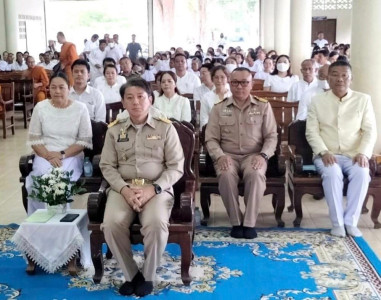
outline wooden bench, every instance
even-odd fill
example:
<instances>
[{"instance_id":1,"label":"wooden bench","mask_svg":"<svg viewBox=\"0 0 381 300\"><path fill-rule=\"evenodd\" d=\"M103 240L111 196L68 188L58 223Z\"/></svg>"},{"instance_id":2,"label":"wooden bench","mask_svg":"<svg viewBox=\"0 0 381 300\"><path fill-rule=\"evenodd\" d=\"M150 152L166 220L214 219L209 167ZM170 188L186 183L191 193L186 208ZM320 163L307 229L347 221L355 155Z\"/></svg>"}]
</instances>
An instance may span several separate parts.
<instances>
[{"instance_id":1,"label":"wooden bench","mask_svg":"<svg viewBox=\"0 0 381 300\"><path fill-rule=\"evenodd\" d=\"M252 91L263 91L264 80L260 79L253 79L253 82Z\"/></svg>"},{"instance_id":2,"label":"wooden bench","mask_svg":"<svg viewBox=\"0 0 381 300\"><path fill-rule=\"evenodd\" d=\"M269 91L257 90L251 90L251 95L252 95L267 99L268 100L275 100L286 101L288 93L287 92L283 93L278 93Z\"/></svg>"},{"instance_id":3,"label":"wooden bench","mask_svg":"<svg viewBox=\"0 0 381 300\"><path fill-rule=\"evenodd\" d=\"M305 137L306 121L297 120L290 124L288 133L289 137L288 142L291 155L287 175L288 188L291 204L289 211L295 209L296 217L293 223L295 227L299 227L303 218L302 205L302 198L304 194L319 195L324 195L321 176L315 170L307 170L306 166L313 166L313 152ZM374 228L381 228L381 224L377 221L381 208L381 161L377 161L374 157L370 161L370 172L372 180L369 185L368 194L373 196L373 205L371 214L371 218L374 223ZM345 184L343 194L346 194L348 181L345 177L344 182ZM366 206L366 201L364 201L363 212L367 211Z\"/></svg>"}]
</instances>

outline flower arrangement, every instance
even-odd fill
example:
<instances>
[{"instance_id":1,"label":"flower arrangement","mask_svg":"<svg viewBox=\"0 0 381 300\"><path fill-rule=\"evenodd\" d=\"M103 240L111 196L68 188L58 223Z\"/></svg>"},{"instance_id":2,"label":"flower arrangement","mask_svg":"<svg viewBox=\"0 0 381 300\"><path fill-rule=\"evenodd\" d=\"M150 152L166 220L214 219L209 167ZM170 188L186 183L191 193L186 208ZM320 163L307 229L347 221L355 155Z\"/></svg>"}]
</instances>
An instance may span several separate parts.
<instances>
[{"instance_id":1,"label":"flower arrangement","mask_svg":"<svg viewBox=\"0 0 381 300\"><path fill-rule=\"evenodd\" d=\"M33 181L32 190L30 197L35 199L38 201L46 203L50 206L53 206L68 203L73 201L72 196L87 191L81 186L79 186L74 182L70 180L73 171L64 171L60 168L52 168L49 173L45 174L41 176L32 176Z\"/></svg>"}]
</instances>

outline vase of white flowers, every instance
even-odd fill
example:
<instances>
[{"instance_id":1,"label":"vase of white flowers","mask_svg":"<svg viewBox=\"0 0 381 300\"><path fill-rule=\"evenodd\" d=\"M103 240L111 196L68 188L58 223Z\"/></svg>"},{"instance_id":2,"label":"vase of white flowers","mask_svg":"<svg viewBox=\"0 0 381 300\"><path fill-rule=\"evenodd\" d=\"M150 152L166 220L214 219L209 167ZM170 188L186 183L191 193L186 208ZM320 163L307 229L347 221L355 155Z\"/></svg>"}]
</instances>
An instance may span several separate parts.
<instances>
[{"instance_id":1,"label":"vase of white flowers","mask_svg":"<svg viewBox=\"0 0 381 300\"><path fill-rule=\"evenodd\" d=\"M33 181L32 190L30 197L47 204L48 210L51 214L62 213L66 213L67 204L73 201L72 197L77 194L82 192L86 192L86 190L80 186L78 186L75 181L71 181L71 176L73 173L73 171L64 171L60 168L52 168L48 173L41 176L32 176Z\"/></svg>"}]
</instances>

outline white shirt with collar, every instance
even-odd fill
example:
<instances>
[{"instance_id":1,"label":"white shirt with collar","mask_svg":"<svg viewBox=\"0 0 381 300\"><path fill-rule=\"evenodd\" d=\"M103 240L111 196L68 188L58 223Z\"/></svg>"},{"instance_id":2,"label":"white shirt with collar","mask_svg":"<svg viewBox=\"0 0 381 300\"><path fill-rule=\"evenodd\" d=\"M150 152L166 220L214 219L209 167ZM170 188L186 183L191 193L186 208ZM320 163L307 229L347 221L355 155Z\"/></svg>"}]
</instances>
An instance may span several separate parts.
<instances>
[{"instance_id":1,"label":"white shirt with collar","mask_svg":"<svg viewBox=\"0 0 381 300\"><path fill-rule=\"evenodd\" d=\"M303 93L302 94L298 104L298 112L296 118L298 120L306 120L307 118L309 106L310 106L312 98L316 95L324 92L324 89L323 89L318 86L308 89Z\"/></svg>"},{"instance_id":2,"label":"white shirt with collar","mask_svg":"<svg viewBox=\"0 0 381 300\"><path fill-rule=\"evenodd\" d=\"M214 86L213 90L207 93L201 98L200 103L200 130L204 125L208 124L209 116L214 105L220 101L220 100L219 96L215 93L215 88ZM227 91L224 95L223 99L233 96L229 88L229 85L227 85Z\"/></svg>"},{"instance_id":3,"label":"white shirt with collar","mask_svg":"<svg viewBox=\"0 0 381 300\"><path fill-rule=\"evenodd\" d=\"M96 88L99 86L97 85L102 85L107 84L104 76L103 76L96 78L96 80L94 82L93 87ZM120 86L127 82L125 77L120 75L117 75L117 82Z\"/></svg>"},{"instance_id":4,"label":"white shirt with collar","mask_svg":"<svg viewBox=\"0 0 381 300\"><path fill-rule=\"evenodd\" d=\"M205 94L211 91L213 91L214 85L210 90L203 82L200 87L195 88L193 95L193 100L198 101L200 101Z\"/></svg>"},{"instance_id":5,"label":"white shirt with collar","mask_svg":"<svg viewBox=\"0 0 381 300\"><path fill-rule=\"evenodd\" d=\"M266 80L270 74L271 73L267 73L263 71L261 71L257 72L254 76L254 79L257 79Z\"/></svg>"},{"instance_id":6,"label":"white shirt with collar","mask_svg":"<svg viewBox=\"0 0 381 300\"><path fill-rule=\"evenodd\" d=\"M264 87L270 87L271 92L281 93L288 92L290 88L293 83L298 81L299 77L296 75L281 77L277 75L271 75L269 76L268 76L264 83Z\"/></svg>"},{"instance_id":7,"label":"white shirt with collar","mask_svg":"<svg viewBox=\"0 0 381 300\"><path fill-rule=\"evenodd\" d=\"M108 85L106 80L104 79L103 81L99 81L95 88L99 90L102 94L104 98L106 104L113 103L121 101L121 97L119 91L121 84L120 85L117 79L116 83L112 86ZM124 81L122 84L126 83L126 79L122 76L120 76Z\"/></svg>"},{"instance_id":8,"label":"white shirt with collar","mask_svg":"<svg viewBox=\"0 0 381 300\"><path fill-rule=\"evenodd\" d=\"M187 71L185 75L181 77L176 74L177 76L177 84L176 84L178 89L181 94L185 94L190 93L188 94L193 94L195 89L201 85L201 81L200 80L195 74L188 71Z\"/></svg>"},{"instance_id":9,"label":"white shirt with collar","mask_svg":"<svg viewBox=\"0 0 381 300\"><path fill-rule=\"evenodd\" d=\"M262 61L258 59L254 61L254 67L253 65L254 72L259 72L264 70L263 61Z\"/></svg>"},{"instance_id":10,"label":"white shirt with collar","mask_svg":"<svg viewBox=\"0 0 381 300\"><path fill-rule=\"evenodd\" d=\"M49 70L53 70L53 67L57 64L53 61L49 61L51 62L48 64L44 63L46 62L42 63L41 62L41 66L45 69Z\"/></svg>"},{"instance_id":11,"label":"white shirt with collar","mask_svg":"<svg viewBox=\"0 0 381 300\"><path fill-rule=\"evenodd\" d=\"M186 121L191 122L191 111L190 102L188 98L179 95L179 94L175 93L173 97L169 99L164 94L156 98L153 106L159 110L163 113L169 118L173 118L179 121Z\"/></svg>"},{"instance_id":12,"label":"white shirt with collar","mask_svg":"<svg viewBox=\"0 0 381 300\"><path fill-rule=\"evenodd\" d=\"M316 39L314 42L315 44L321 48L323 48L327 43L328 45L328 41L325 39L323 39L319 40L321 39Z\"/></svg>"},{"instance_id":13,"label":"white shirt with collar","mask_svg":"<svg viewBox=\"0 0 381 300\"><path fill-rule=\"evenodd\" d=\"M90 118L95 121L101 121L106 122L106 108L104 98L100 91L90 86L87 86L83 93L79 95L71 86L69 94L70 99L78 101L83 103L86 105Z\"/></svg>"},{"instance_id":14,"label":"white shirt with collar","mask_svg":"<svg viewBox=\"0 0 381 300\"><path fill-rule=\"evenodd\" d=\"M8 63L6 61L0 60L0 71L7 71L8 65Z\"/></svg>"},{"instance_id":15,"label":"white shirt with collar","mask_svg":"<svg viewBox=\"0 0 381 300\"><path fill-rule=\"evenodd\" d=\"M106 50L102 51L98 48L96 48L91 51L88 57L90 63L91 71L91 80L93 83L95 79L103 75L103 61L106 56L107 52ZM96 65L100 65L102 67L98 69L94 66Z\"/></svg>"},{"instance_id":16,"label":"white shirt with collar","mask_svg":"<svg viewBox=\"0 0 381 300\"><path fill-rule=\"evenodd\" d=\"M254 62L253 66L249 66L249 65L246 61L243 63L243 67L247 68L248 69L252 72L256 72L255 69L255 64Z\"/></svg>"},{"instance_id":17,"label":"white shirt with collar","mask_svg":"<svg viewBox=\"0 0 381 300\"><path fill-rule=\"evenodd\" d=\"M306 129L306 138L315 154L319 154L324 151L329 151L335 154L347 156L352 158L359 153L366 155L369 159L372 155L377 136L377 132L375 116L370 96L365 94L348 89L347 95L339 99L331 90L317 95L313 98L308 113Z\"/></svg>"},{"instance_id":18,"label":"white shirt with collar","mask_svg":"<svg viewBox=\"0 0 381 300\"><path fill-rule=\"evenodd\" d=\"M22 62L21 66L17 61L15 61L12 66L11 69L14 71L20 71L27 70L28 68L26 64L24 63L26 62Z\"/></svg>"},{"instance_id":19,"label":"white shirt with collar","mask_svg":"<svg viewBox=\"0 0 381 300\"><path fill-rule=\"evenodd\" d=\"M287 99L288 102L296 102L301 100L301 97L303 93L307 90L318 86L318 82L316 77L314 77L313 82L309 83L302 79L292 84L288 92Z\"/></svg>"}]
</instances>

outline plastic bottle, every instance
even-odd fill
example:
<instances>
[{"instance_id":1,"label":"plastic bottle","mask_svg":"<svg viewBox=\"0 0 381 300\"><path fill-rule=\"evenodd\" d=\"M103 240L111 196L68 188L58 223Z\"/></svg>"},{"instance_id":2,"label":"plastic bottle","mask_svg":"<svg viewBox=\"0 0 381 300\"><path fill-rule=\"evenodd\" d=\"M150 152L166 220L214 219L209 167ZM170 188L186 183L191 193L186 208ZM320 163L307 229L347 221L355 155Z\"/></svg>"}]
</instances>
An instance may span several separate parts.
<instances>
[{"instance_id":1,"label":"plastic bottle","mask_svg":"<svg viewBox=\"0 0 381 300\"><path fill-rule=\"evenodd\" d=\"M89 159L89 157L85 157L84 164L84 173L85 177L91 177L93 174L93 168L92 164Z\"/></svg>"},{"instance_id":2,"label":"plastic bottle","mask_svg":"<svg viewBox=\"0 0 381 300\"><path fill-rule=\"evenodd\" d=\"M196 226L200 226L201 224L201 211L200 213L199 207L195 207L194 217L195 225Z\"/></svg>"}]
</instances>

